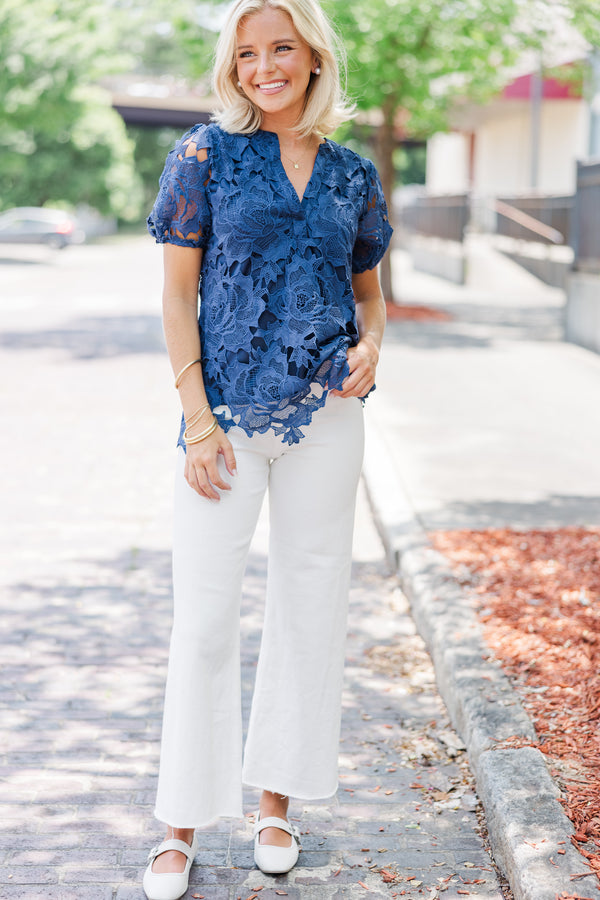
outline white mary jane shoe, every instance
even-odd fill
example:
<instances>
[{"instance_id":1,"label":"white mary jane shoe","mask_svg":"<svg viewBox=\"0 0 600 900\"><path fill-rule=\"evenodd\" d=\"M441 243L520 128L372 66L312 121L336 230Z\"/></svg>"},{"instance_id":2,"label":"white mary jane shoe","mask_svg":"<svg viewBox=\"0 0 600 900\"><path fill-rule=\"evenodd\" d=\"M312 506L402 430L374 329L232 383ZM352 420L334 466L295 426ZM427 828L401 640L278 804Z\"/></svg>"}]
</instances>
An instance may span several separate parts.
<instances>
[{"instance_id":1,"label":"white mary jane shoe","mask_svg":"<svg viewBox=\"0 0 600 900\"><path fill-rule=\"evenodd\" d=\"M259 869L266 874L283 874L289 872L297 862L299 853L300 837L298 829L285 820L277 817L268 817L264 819L258 819L254 827L254 860ZM291 843L289 847L283 847L260 843L260 833L267 827L275 827L288 833L291 837Z\"/></svg>"},{"instance_id":2,"label":"white mary jane shoe","mask_svg":"<svg viewBox=\"0 0 600 900\"><path fill-rule=\"evenodd\" d=\"M148 865L143 876L143 888L148 900L177 900L188 890L189 872L198 848L196 836L194 837L191 847L184 841L176 839L167 840L151 850L148 857ZM184 870L180 873L157 873L152 871L152 866L156 858L163 853L170 850L176 850L182 853L187 857Z\"/></svg>"}]
</instances>

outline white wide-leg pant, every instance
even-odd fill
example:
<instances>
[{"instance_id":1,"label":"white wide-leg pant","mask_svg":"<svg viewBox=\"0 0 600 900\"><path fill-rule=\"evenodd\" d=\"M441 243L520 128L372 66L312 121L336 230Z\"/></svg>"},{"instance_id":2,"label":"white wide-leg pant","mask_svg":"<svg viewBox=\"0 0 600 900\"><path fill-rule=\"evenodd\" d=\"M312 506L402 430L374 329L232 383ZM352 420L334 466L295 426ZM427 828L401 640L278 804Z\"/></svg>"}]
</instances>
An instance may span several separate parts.
<instances>
[{"instance_id":1,"label":"white wide-leg pant","mask_svg":"<svg viewBox=\"0 0 600 900\"><path fill-rule=\"evenodd\" d=\"M342 683L355 499L363 452L362 402L330 395L298 444L288 446L271 432L249 438L238 426L228 431L237 459L238 473L218 503L199 497L183 478L184 454L181 450L176 480L173 566L174 614L166 692L156 817L175 828L201 827L222 816L242 817L242 783L302 799L329 798L336 790ZM243 764L240 668L240 607L241 585L247 554L267 486L270 506L270 535L265 619Z\"/></svg>"}]
</instances>

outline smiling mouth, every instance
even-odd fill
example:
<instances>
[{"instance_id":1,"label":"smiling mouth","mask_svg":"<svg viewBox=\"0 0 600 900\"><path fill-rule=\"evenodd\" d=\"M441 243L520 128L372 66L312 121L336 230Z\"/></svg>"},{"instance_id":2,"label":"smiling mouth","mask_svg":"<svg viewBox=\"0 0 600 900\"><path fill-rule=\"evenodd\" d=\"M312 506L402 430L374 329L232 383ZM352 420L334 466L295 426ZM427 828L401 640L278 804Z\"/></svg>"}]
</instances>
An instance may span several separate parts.
<instances>
[{"instance_id":1,"label":"smiling mouth","mask_svg":"<svg viewBox=\"0 0 600 900\"><path fill-rule=\"evenodd\" d=\"M286 86L287 81L276 81L278 82L263 83L257 84L258 89L264 92L278 90Z\"/></svg>"}]
</instances>

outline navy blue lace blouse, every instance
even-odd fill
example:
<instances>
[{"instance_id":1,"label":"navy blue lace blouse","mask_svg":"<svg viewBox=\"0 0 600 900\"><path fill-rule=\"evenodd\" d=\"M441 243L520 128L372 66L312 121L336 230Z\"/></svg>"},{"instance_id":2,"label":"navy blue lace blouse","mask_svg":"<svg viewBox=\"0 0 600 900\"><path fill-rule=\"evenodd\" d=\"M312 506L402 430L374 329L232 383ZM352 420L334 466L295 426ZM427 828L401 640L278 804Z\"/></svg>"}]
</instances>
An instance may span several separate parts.
<instances>
[{"instance_id":1,"label":"navy blue lace blouse","mask_svg":"<svg viewBox=\"0 0 600 900\"><path fill-rule=\"evenodd\" d=\"M328 140L320 145L312 175L301 202L281 165L278 135L261 130L249 135L227 133L215 124L194 126L168 155L148 227L157 242L202 249L199 322L205 387L211 407L227 406L229 413L215 413L224 430L237 423L249 435L271 429L289 443L298 443L315 410L324 405L328 389L338 388L349 373L346 357L348 347L359 342L351 275L376 267L387 247L392 234L379 178L372 162ZM207 159L200 162L196 153L184 155L190 142L206 151Z\"/></svg>"}]
</instances>

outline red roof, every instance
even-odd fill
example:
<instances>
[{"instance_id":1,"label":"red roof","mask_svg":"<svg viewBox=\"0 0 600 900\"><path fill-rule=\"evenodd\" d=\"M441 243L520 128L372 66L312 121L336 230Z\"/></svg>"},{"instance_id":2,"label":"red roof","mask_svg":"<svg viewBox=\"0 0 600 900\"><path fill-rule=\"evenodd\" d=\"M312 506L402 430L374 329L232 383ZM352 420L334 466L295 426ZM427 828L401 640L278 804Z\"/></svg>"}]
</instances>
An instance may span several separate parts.
<instances>
[{"instance_id":1,"label":"red roof","mask_svg":"<svg viewBox=\"0 0 600 900\"><path fill-rule=\"evenodd\" d=\"M549 77L543 78L543 97L546 99L580 99L582 96L582 89L580 81L568 82ZM504 89L501 95L502 99L528 99L531 97L532 81L533 76L529 74L517 78Z\"/></svg>"}]
</instances>

